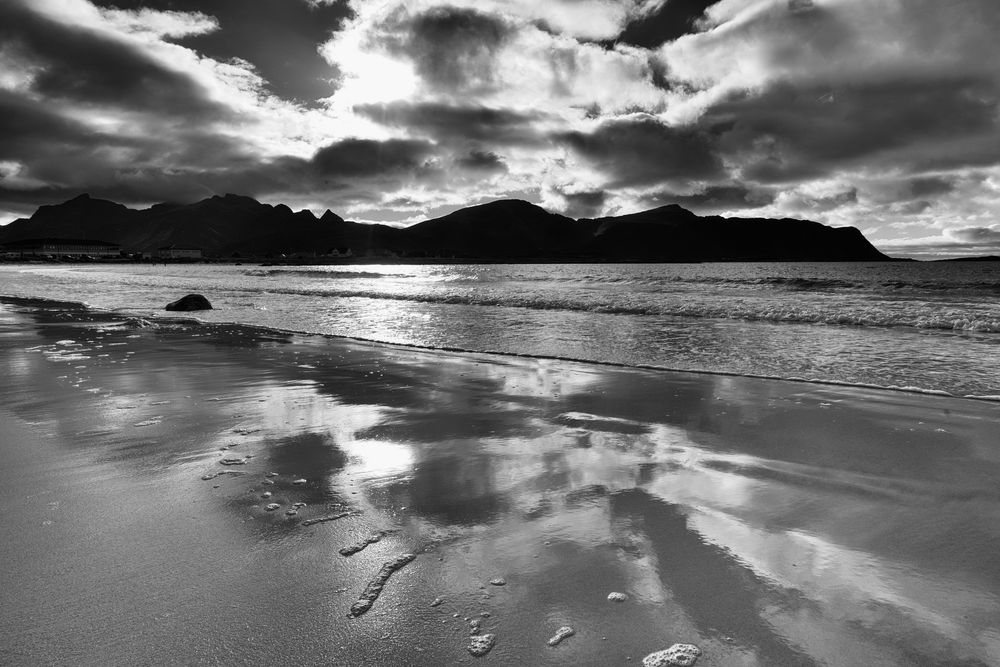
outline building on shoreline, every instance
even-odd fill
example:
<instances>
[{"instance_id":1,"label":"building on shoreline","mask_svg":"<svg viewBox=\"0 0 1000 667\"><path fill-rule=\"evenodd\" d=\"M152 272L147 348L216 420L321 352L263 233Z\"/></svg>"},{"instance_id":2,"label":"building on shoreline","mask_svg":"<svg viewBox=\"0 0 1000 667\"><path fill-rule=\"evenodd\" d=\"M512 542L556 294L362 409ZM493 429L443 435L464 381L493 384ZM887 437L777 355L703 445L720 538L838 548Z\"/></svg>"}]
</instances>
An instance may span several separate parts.
<instances>
[{"instance_id":1,"label":"building on shoreline","mask_svg":"<svg viewBox=\"0 0 1000 667\"><path fill-rule=\"evenodd\" d=\"M113 258L121 256L121 248L119 244L95 240L66 239L56 238L39 238L6 242L0 248L6 257L44 257L48 256L56 258L67 256L78 258L88 257L97 258Z\"/></svg>"},{"instance_id":2,"label":"building on shoreline","mask_svg":"<svg viewBox=\"0 0 1000 667\"><path fill-rule=\"evenodd\" d=\"M173 245L162 247L157 249L156 256L159 259L202 259L203 255L201 248L185 247Z\"/></svg>"}]
</instances>

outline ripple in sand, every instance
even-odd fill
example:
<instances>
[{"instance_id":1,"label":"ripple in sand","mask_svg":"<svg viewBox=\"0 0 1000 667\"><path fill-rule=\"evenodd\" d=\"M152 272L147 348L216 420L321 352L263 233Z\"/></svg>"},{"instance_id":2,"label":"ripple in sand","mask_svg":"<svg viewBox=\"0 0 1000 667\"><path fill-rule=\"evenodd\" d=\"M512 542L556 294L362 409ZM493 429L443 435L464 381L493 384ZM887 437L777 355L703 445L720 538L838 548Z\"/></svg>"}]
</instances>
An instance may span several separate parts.
<instances>
[{"instance_id":1,"label":"ripple in sand","mask_svg":"<svg viewBox=\"0 0 1000 667\"><path fill-rule=\"evenodd\" d=\"M414 560L417 554L405 553L392 560L384 563L377 574L368 584L358 599L352 606L348 614L348 618L355 618L367 612L380 595L382 590L392 574Z\"/></svg>"},{"instance_id":2,"label":"ripple in sand","mask_svg":"<svg viewBox=\"0 0 1000 667\"><path fill-rule=\"evenodd\" d=\"M620 592L612 592L608 594L607 599L614 602L622 602L626 601L629 597L625 594Z\"/></svg>"},{"instance_id":3,"label":"ripple in sand","mask_svg":"<svg viewBox=\"0 0 1000 667\"><path fill-rule=\"evenodd\" d=\"M495 635L491 633L480 635L474 635L470 637L470 642L467 649L469 653L476 657L480 657L485 655L493 648L496 639Z\"/></svg>"},{"instance_id":4,"label":"ripple in sand","mask_svg":"<svg viewBox=\"0 0 1000 667\"><path fill-rule=\"evenodd\" d=\"M303 478L299 478L292 481L293 486L294 485L302 485L307 483L307 480Z\"/></svg>"},{"instance_id":5,"label":"ripple in sand","mask_svg":"<svg viewBox=\"0 0 1000 667\"><path fill-rule=\"evenodd\" d=\"M271 503L267 505L263 508L267 511L272 511L276 510L280 508L280 505L277 503Z\"/></svg>"},{"instance_id":6,"label":"ripple in sand","mask_svg":"<svg viewBox=\"0 0 1000 667\"><path fill-rule=\"evenodd\" d=\"M666 649L650 654L645 657L642 662L644 667L692 667L702 652L698 647L692 644L675 644Z\"/></svg>"},{"instance_id":7,"label":"ripple in sand","mask_svg":"<svg viewBox=\"0 0 1000 667\"><path fill-rule=\"evenodd\" d=\"M239 465L243 465L247 462L245 458L237 457L227 457L220 460L220 464L228 466Z\"/></svg>"},{"instance_id":8,"label":"ripple in sand","mask_svg":"<svg viewBox=\"0 0 1000 667\"><path fill-rule=\"evenodd\" d=\"M261 497L264 498L270 498L273 494L270 492L264 492Z\"/></svg>"},{"instance_id":9,"label":"ripple in sand","mask_svg":"<svg viewBox=\"0 0 1000 667\"><path fill-rule=\"evenodd\" d=\"M134 424L135 427L142 427L154 425L158 424L162 422L162 416L153 418L141 421Z\"/></svg>"},{"instance_id":10,"label":"ripple in sand","mask_svg":"<svg viewBox=\"0 0 1000 667\"><path fill-rule=\"evenodd\" d=\"M507 582L503 578L497 577L498 578L491 579L489 583L492 585L497 586L502 586L506 585Z\"/></svg>"},{"instance_id":11,"label":"ripple in sand","mask_svg":"<svg viewBox=\"0 0 1000 667\"><path fill-rule=\"evenodd\" d=\"M575 634L575 631L570 626L563 626L558 629L553 637L548 640L548 646L556 646L565 639Z\"/></svg>"},{"instance_id":12,"label":"ripple in sand","mask_svg":"<svg viewBox=\"0 0 1000 667\"><path fill-rule=\"evenodd\" d=\"M376 543L382 539L383 535L382 533L375 533L351 545L339 549L339 553L344 556L347 557L359 552L368 546L368 545Z\"/></svg>"},{"instance_id":13,"label":"ripple in sand","mask_svg":"<svg viewBox=\"0 0 1000 667\"><path fill-rule=\"evenodd\" d=\"M302 526L309 526L320 523L337 520L351 515L351 512L343 512L338 514L325 516L306 520L301 523Z\"/></svg>"},{"instance_id":14,"label":"ripple in sand","mask_svg":"<svg viewBox=\"0 0 1000 667\"><path fill-rule=\"evenodd\" d=\"M436 607L440 605L444 602L443 598L439 597L437 597L430 603L429 607Z\"/></svg>"}]
</instances>

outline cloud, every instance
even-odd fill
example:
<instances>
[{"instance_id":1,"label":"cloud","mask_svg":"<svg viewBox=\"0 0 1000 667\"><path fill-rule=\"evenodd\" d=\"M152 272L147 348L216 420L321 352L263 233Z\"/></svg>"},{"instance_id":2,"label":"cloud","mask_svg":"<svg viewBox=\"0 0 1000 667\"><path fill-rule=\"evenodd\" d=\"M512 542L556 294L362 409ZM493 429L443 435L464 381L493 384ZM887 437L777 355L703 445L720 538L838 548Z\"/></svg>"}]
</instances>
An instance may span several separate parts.
<instances>
[{"instance_id":1,"label":"cloud","mask_svg":"<svg viewBox=\"0 0 1000 667\"><path fill-rule=\"evenodd\" d=\"M565 216L576 218L589 218L596 217L602 214L608 199L608 193L603 190L589 190L585 191L558 191L558 195L563 200L564 204L560 209Z\"/></svg>"},{"instance_id":2,"label":"cloud","mask_svg":"<svg viewBox=\"0 0 1000 667\"><path fill-rule=\"evenodd\" d=\"M155 38L167 38L176 39L209 34L220 29L218 20L214 17L198 12L158 11L147 8L132 10L105 8L99 11L108 23L126 33L145 35Z\"/></svg>"},{"instance_id":3,"label":"cloud","mask_svg":"<svg viewBox=\"0 0 1000 667\"><path fill-rule=\"evenodd\" d=\"M745 211L770 205L775 202L776 193L768 189L753 188L737 184L728 184L724 185L710 185L698 190L687 192L667 191L656 191L642 196L643 206L654 207L672 204L677 204L701 214L715 214L733 211Z\"/></svg>"},{"instance_id":4,"label":"cloud","mask_svg":"<svg viewBox=\"0 0 1000 667\"><path fill-rule=\"evenodd\" d=\"M1000 226L995 225L991 227L969 227L950 230L949 235L960 242L981 245L1000 246Z\"/></svg>"},{"instance_id":5,"label":"cloud","mask_svg":"<svg viewBox=\"0 0 1000 667\"><path fill-rule=\"evenodd\" d=\"M474 9L448 6L439 6L402 20L397 28L405 33L405 42L394 47L398 53L403 53L415 62L417 71L432 88L457 93L480 90L493 90L498 83L495 70L498 53L513 33L513 28L498 16L480 12Z\"/></svg>"},{"instance_id":6,"label":"cloud","mask_svg":"<svg viewBox=\"0 0 1000 667\"><path fill-rule=\"evenodd\" d=\"M973 162L992 163L1000 158L1000 144L997 140L997 104L1000 99L1000 88L974 81L948 80L933 82L887 82L840 89L779 83L757 93L738 93L711 106L700 119L699 125L719 128L719 148L738 161L744 178L764 182L790 182L823 176L836 169L885 166L915 171L963 166ZM968 146L967 141L974 141L978 147Z\"/></svg>"},{"instance_id":7,"label":"cloud","mask_svg":"<svg viewBox=\"0 0 1000 667\"><path fill-rule=\"evenodd\" d=\"M352 110L360 115L380 124L406 129L412 132L424 133L437 140L487 142L494 145L515 144L538 144L544 139L537 125L545 120L545 115L537 112L479 106L462 106L457 104L433 102L417 103L398 101L391 103L359 105Z\"/></svg>"},{"instance_id":8,"label":"cloud","mask_svg":"<svg viewBox=\"0 0 1000 667\"><path fill-rule=\"evenodd\" d=\"M26 88L50 100L86 104L112 104L138 111L181 114L203 118L218 117L225 110L212 101L207 91L191 78L169 67L123 40L97 31L87 24L72 25L32 11L16 0L0 5L0 36L4 43L5 66L32 63L25 76Z\"/></svg>"},{"instance_id":9,"label":"cloud","mask_svg":"<svg viewBox=\"0 0 1000 667\"><path fill-rule=\"evenodd\" d=\"M508 169L506 164L502 158L497 154L489 151L473 150L466 154L458 156L455 160L455 165L459 168L465 170L470 170L478 172L506 172Z\"/></svg>"},{"instance_id":10,"label":"cloud","mask_svg":"<svg viewBox=\"0 0 1000 667\"><path fill-rule=\"evenodd\" d=\"M384 141L361 139L348 139L324 147L318 150L311 161L320 174L324 176L360 177L389 174L402 170L412 170L420 166L433 150L433 145L425 141L392 139Z\"/></svg>"},{"instance_id":11,"label":"cloud","mask_svg":"<svg viewBox=\"0 0 1000 667\"><path fill-rule=\"evenodd\" d=\"M557 135L556 139L570 148L604 175L610 186L641 185L673 180L684 181L722 178L725 174L722 162L716 154L710 141L705 135L694 129L669 126L646 113L601 122L592 132L573 131Z\"/></svg>"}]
</instances>

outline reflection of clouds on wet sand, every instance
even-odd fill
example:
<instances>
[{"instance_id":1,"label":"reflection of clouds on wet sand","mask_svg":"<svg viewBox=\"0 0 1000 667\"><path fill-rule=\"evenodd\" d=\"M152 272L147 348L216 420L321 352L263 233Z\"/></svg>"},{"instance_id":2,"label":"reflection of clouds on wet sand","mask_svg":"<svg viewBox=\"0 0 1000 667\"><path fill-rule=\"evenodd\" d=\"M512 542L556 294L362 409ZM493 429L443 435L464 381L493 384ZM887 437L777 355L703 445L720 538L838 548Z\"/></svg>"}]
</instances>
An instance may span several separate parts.
<instances>
[{"instance_id":1,"label":"reflection of clouds on wet sand","mask_svg":"<svg viewBox=\"0 0 1000 667\"><path fill-rule=\"evenodd\" d=\"M543 360L447 354L353 342L246 332L234 327L127 331L45 321L32 333L17 333L31 345L2 347L2 367L20 386L0 390L10 410L53 431L63 449L87 458L87 476L108 485L131 479L178 490L170 511L206 515L238 549L254 544L241 595L263 605L291 589L323 606L323 628L360 655L388 631L415 638L455 632L452 613L493 612L483 627L501 630L493 659L535 665L570 655L607 665L660 648L663 637L700 644L709 659L747 665L979 663L1000 662L1000 643L994 618L1000 585L998 464L990 433L990 411L976 403L718 376L677 375ZM364 622L340 627L346 607L330 591L357 592L385 560L412 549L422 554L393 578ZM347 559L336 550L382 530L386 537ZM447 665L453 654L395 654L412 662ZM563 624L578 630L553 652L546 640ZM412 615L439 595L447 599L438 616ZM629 602L610 607L606 595L614 589L629 593ZM302 527L301 520L342 513L341 519ZM502 588L485 583L499 575L508 581ZM221 466L226 456L243 460L243 465ZM276 570L270 556L279 551L284 559Z\"/></svg>"}]
</instances>

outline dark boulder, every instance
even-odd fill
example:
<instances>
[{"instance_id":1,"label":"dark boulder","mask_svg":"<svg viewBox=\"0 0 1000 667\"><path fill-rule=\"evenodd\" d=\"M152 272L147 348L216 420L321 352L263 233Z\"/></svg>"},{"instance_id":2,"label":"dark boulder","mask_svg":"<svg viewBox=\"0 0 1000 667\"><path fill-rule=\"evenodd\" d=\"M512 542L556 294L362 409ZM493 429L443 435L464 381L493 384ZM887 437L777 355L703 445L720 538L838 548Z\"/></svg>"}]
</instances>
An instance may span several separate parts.
<instances>
[{"instance_id":1,"label":"dark boulder","mask_svg":"<svg viewBox=\"0 0 1000 667\"><path fill-rule=\"evenodd\" d=\"M188 294L180 299L166 305L165 309L168 311L188 311L214 309L209 301L203 296L199 294Z\"/></svg>"}]
</instances>

